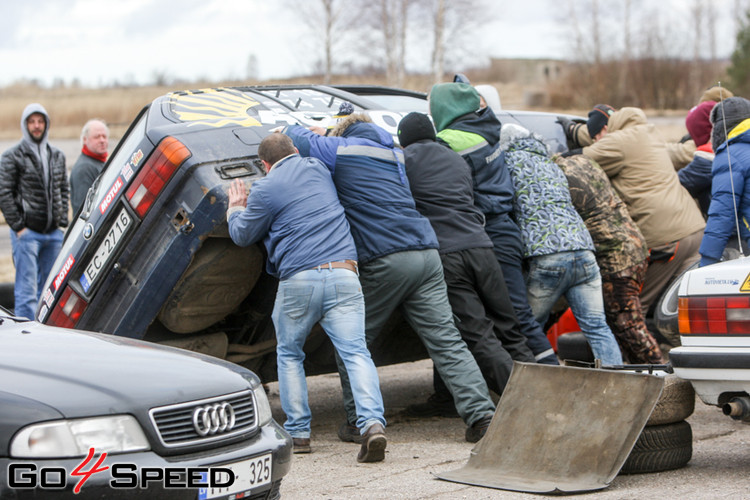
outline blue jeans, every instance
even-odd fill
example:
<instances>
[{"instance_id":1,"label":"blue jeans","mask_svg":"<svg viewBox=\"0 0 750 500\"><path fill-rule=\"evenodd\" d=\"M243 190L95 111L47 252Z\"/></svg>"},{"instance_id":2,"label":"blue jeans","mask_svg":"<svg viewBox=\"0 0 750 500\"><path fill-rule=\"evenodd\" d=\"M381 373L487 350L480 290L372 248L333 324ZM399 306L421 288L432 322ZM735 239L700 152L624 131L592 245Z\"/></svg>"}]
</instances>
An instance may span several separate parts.
<instances>
[{"instance_id":1,"label":"blue jeans","mask_svg":"<svg viewBox=\"0 0 750 500\"><path fill-rule=\"evenodd\" d=\"M26 228L19 238L15 231L10 230L13 260L15 268L15 283L14 287L15 307L14 312L16 316L34 319L37 306L43 287L61 248L63 239L63 233L60 229L45 234Z\"/></svg>"},{"instance_id":2,"label":"blue jeans","mask_svg":"<svg viewBox=\"0 0 750 500\"><path fill-rule=\"evenodd\" d=\"M613 334L607 324L604 309L601 277L594 253L588 250L580 250L533 257L529 259L530 268L527 277L527 287L529 303L538 322L544 325L550 311L558 299L564 295L583 333L591 346L594 356L607 365L622 365L622 355Z\"/></svg>"},{"instance_id":3,"label":"blue jeans","mask_svg":"<svg viewBox=\"0 0 750 500\"><path fill-rule=\"evenodd\" d=\"M331 340L350 375L357 416L357 426L363 432L375 422L385 426L384 409L377 372L365 342L364 299L357 275L346 269L326 269L301 271L280 282L272 315L277 337L277 357L279 388L282 407L287 417L284 427L292 437L310 438L311 418L303 361L305 357L303 347L312 327L319 322Z\"/></svg>"}]
</instances>

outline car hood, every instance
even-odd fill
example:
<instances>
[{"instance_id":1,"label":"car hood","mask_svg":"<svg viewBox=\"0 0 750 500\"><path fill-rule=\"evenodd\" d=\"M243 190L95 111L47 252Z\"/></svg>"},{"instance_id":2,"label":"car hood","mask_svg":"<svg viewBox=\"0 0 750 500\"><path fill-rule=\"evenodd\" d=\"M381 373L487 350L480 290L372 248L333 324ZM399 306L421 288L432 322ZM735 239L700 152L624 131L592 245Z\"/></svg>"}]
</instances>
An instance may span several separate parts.
<instances>
[{"instance_id":1,"label":"car hood","mask_svg":"<svg viewBox=\"0 0 750 500\"><path fill-rule=\"evenodd\" d=\"M36 412L55 418L55 412L66 418L123 413L141 413L151 408L249 389L254 376L249 372L227 362L182 350L104 334L91 333L50 327L33 322L15 322L4 318L4 325L0 326L0 396L7 398L11 395L33 403Z\"/></svg>"}]
</instances>

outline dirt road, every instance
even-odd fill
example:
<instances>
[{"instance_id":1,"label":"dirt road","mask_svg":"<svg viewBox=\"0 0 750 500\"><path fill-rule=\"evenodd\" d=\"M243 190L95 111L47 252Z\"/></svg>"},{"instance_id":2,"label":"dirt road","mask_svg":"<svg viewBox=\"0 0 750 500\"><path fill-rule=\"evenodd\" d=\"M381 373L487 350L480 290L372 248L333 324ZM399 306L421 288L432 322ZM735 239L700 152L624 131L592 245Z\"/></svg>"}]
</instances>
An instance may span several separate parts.
<instances>
[{"instance_id":1,"label":"dirt road","mask_svg":"<svg viewBox=\"0 0 750 500\"><path fill-rule=\"evenodd\" d=\"M378 464L357 464L356 459L358 445L340 442L336 435L337 426L344 420L337 375L325 375L308 378L313 416L312 433L313 454L294 456L292 470L282 483L281 494L287 498L342 499L360 498L375 499L540 499L549 497L463 485L436 479L433 474L461 468L468 458L472 445L464 441L464 426L460 419L435 419L411 420L397 415L406 405L425 399L431 392L431 361L416 362L379 368L388 422L387 434L389 439L385 462ZM687 467L674 471L616 477L609 487L585 498L610 499L665 498L694 499L717 498L740 499L750 496L750 425L734 421L723 415L719 409L707 406L697 400L695 414L688 419L693 431L693 456ZM274 382L271 387L271 401L275 418L281 423L284 419L278 399L278 386Z\"/></svg>"}]
</instances>

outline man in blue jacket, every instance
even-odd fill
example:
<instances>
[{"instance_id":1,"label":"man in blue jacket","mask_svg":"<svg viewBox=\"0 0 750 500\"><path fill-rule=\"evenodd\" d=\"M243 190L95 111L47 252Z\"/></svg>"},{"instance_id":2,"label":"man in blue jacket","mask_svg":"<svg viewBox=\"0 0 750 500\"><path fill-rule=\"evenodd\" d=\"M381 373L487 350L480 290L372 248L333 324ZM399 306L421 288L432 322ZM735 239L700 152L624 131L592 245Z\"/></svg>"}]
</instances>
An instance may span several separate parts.
<instances>
[{"instance_id":1,"label":"man in blue jacket","mask_svg":"<svg viewBox=\"0 0 750 500\"><path fill-rule=\"evenodd\" d=\"M376 369L365 344L363 296L357 274L357 254L343 209L337 197L330 173L317 159L299 157L289 137L274 133L259 144L258 155L269 175L255 182L248 197L243 183L238 179L230 186L228 220L230 237L239 246L248 246L262 239L268 251L267 272L280 279L272 317L276 331L279 390L283 409L287 417L284 427L294 439L294 453L310 453L311 418L303 363L305 356L302 348L311 329L318 321L330 338L351 377L356 415L356 425L362 437L362 447L356 459L360 462L383 461L386 444L384 410Z\"/></svg>"},{"instance_id":2,"label":"man in blue jacket","mask_svg":"<svg viewBox=\"0 0 750 500\"><path fill-rule=\"evenodd\" d=\"M478 92L471 85L463 83L447 83L434 85L430 94L430 112L438 132L437 137L464 158L471 168L474 184L474 197L476 206L481 210L486 219L485 228L494 245L494 250L501 267L515 312L528 339L528 343L538 363L559 364L549 341L535 318L528 301L522 266L523 256L523 243L520 230L512 218L514 190L510 175L504 161L504 155L499 146L501 124L490 107L480 108L480 98Z\"/></svg>"},{"instance_id":3,"label":"man in blue jacket","mask_svg":"<svg viewBox=\"0 0 750 500\"><path fill-rule=\"evenodd\" d=\"M399 307L424 344L438 372L452 394L457 411L467 425L466 440L475 443L485 434L495 409L480 370L455 326L446 290L436 236L428 220L417 212L410 190L405 170L403 153L395 148L391 134L373 124L367 115L356 112L338 123L328 138L300 126L289 126L285 131L293 140L302 155L319 158L331 170L338 194L350 223L360 262L360 276L366 303L366 334L368 345L374 341L393 312ZM354 415L348 379L339 362L347 421L339 430L339 437L346 441L356 441L358 437L352 425Z\"/></svg>"}]
</instances>

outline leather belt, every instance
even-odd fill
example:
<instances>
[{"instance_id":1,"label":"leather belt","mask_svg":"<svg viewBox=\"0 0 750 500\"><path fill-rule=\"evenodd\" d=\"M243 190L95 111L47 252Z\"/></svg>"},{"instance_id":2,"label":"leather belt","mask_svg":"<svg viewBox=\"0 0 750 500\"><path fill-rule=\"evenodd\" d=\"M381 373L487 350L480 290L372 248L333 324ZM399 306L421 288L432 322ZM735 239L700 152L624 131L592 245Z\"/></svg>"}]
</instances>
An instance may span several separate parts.
<instances>
[{"instance_id":1,"label":"leather belt","mask_svg":"<svg viewBox=\"0 0 750 500\"><path fill-rule=\"evenodd\" d=\"M358 268L357 261L348 259L344 261L336 261L326 262L311 269L314 270L319 270L340 268L349 270L353 272L358 275Z\"/></svg>"}]
</instances>

